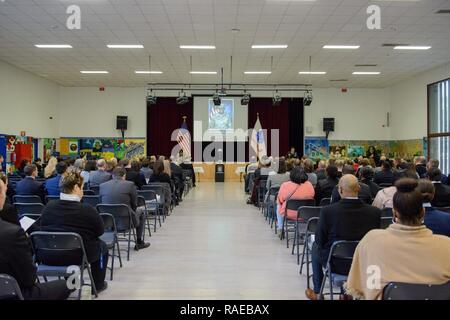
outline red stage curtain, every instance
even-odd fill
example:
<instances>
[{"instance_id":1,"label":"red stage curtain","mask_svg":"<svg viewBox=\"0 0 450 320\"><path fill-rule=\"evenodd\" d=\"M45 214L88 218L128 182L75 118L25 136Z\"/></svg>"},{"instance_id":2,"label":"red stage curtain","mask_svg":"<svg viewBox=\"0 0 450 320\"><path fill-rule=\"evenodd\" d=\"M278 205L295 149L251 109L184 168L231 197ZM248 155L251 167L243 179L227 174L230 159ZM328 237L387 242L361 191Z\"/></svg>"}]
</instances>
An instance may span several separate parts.
<instances>
[{"instance_id":1,"label":"red stage curtain","mask_svg":"<svg viewBox=\"0 0 450 320\"><path fill-rule=\"evenodd\" d=\"M193 102L191 97L188 104L180 105L176 104L176 97L157 97L157 105L147 105L147 155L162 155L169 157L173 147L178 143L175 141L171 141L171 136L173 131L181 127L183 120L183 116L187 116L187 124L192 137L193 135Z\"/></svg>"}]
</instances>

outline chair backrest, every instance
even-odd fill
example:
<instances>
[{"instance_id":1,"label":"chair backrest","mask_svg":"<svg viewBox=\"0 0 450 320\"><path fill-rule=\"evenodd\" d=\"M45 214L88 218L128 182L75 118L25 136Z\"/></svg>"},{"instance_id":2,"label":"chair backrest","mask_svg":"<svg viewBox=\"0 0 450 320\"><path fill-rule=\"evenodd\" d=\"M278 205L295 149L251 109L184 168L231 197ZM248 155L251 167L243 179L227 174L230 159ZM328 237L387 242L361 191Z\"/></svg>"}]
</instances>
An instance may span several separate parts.
<instances>
[{"instance_id":1,"label":"chair backrest","mask_svg":"<svg viewBox=\"0 0 450 320\"><path fill-rule=\"evenodd\" d=\"M286 210L293 210L297 211L300 207L305 206L315 206L315 200L313 199L305 199L301 200L293 199L289 199L287 202L286 206Z\"/></svg>"},{"instance_id":2,"label":"chair backrest","mask_svg":"<svg viewBox=\"0 0 450 320\"><path fill-rule=\"evenodd\" d=\"M94 192L95 195L99 195L99 188L101 187L97 186L90 186L89 189Z\"/></svg>"},{"instance_id":3,"label":"chair backrest","mask_svg":"<svg viewBox=\"0 0 450 320\"><path fill-rule=\"evenodd\" d=\"M311 234L315 234L318 225L319 219L319 217L313 217L309 219L307 223L306 232L310 233Z\"/></svg>"},{"instance_id":4,"label":"chair backrest","mask_svg":"<svg viewBox=\"0 0 450 320\"><path fill-rule=\"evenodd\" d=\"M383 290L383 300L450 300L450 281L446 283L439 285L417 284L402 283L398 283L392 282L386 285Z\"/></svg>"},{"instance_id":5,"label":"chair backrest","mask_svg":"<svg viewBox=\"0 0 450 320\"><path fill-rule=\"evenodd\" d=\"M83 191L84 195L85 196L93 196L98 195L92 190L85 190Z\"/></svg>"},{"instance_id":6,"label":"chair backrest","mask_svg":"<svg viewBox=\"0 0 450 320\"><path fill-rule=\"evenodd\" d=\"M100 196L98 195L84 195L81 202L86 203L96 208L97 205L100 204Z\"/></svg>"},{"instance_id":7,"label":"chair backrest","mask_svg":"<svg viewBox=\"0 0 450 320\"><path fill-rule=\"evenodd\" d=\"M146 201L144 197L140 195L138 195L137 198L137 206L140 207L146 207Z\"/></svg>"},{"instance_id":8,"label":"chair backrest","mask_svg":"<svg viewBox=\"0 0 450 320\"><path fill-rule=\"evenodd\" d=\"M37 214L41 215L44 208L44 205L41 203L14 203L14 205L19 215L30 214Z\"/></svg>"},{"instance_id":9,"label":"chair backrest","mask_svg":"<svg viewBox=\"0 0 450 320\"><path fill-rule=\"evenodd\" d=\"M392 208L383 208L382 211L381 217L388 217L392 218L393 216L393 212Z\"/></svg>"},{"instance_id":10,"label":"chair backrest","mask_svg":"<svg viewBox=\"0 0 450 320\"><path fill-rule=\"evenodd\" d=\"M85 251L82 239L80 235L76 233L62 232L48 232L39 231L31 233L30 237L33 247L35 255L35 259L38 264L43 264L51 266L66 266L75 265L82 266L86 259Z\"/></svg>"},{"instance_id":11,"label":"chair backrest","mask_svg":"<svg viewBox=\"0 0 450 320\"><path fill-rule=\"evenodd\" d=\"M331 203L331 198L323 198L320 202L319 206L321 207L330 205Z\"/></svg>"},{"instance_id":12,"label":"chair backrest","mask_svg":"<svg viewBox=\"0 0 450 320\"><path fill-rule=\"evenodd\" d=\"M42 199L38 196L34 195L14 195L13 198L13 202L18 203L42 203Z\"/></svg>"},{"instance_id":13,"label":"chair backrest","mask_svg":"<svg viewBox=\"0 0 450 320\"><path fill-rule=\"evenodd\" d=\"M151 190L138 190L137 192L138 196L142 196L146 201L150 201L158 199L157 198L157 193Z\"/></svg>"},{"instance_id":14,"label":"chair backrest","mask_svg":"<svg viewBox=\"0 0 450 320\"><path fill-rule=\"evenodd\" d=\"M299 208L298 207L297 214L298 220L303 221L301 222L306 223L312 218L318 218L320 217L320 213L322 208L320 207L307 206L303 206Z\"/></svg>"},{"instance_id":15,"label":"chair backrest","mask_svg":"<svg viewBox=\"0 0 450 320\"><path fill-rule=\"evenodd\" d=\"M279 193L280 186L275 186L277 187L270 187L269 191L268 191L270 196L274 196L277 195L278 191Z\"/></svg>"},{"instance_id":16,"label":"chair backrest","mask_svg":"<svg viewBox=\"0 0 450 320\"><path fill-rule=\"evenodd\" d=\"M96 206L99 213L107 213L111 214L114 218L117 228L117 232L126 232L130 230L132 226L131 214L130 210L128 206L124 204L100 204Z\"/></svg>"},{"instance_id":17,"label":"chair backrest","mask_svg":"<svg viewBox=\"0 0 450 320\"><path fill-rule=\"evenodd\" d=\"M445 212L450 213L450 207L440 207L436 208L437 210Z\"/></svg>"},{"instance_id":18,"label":"chair backrest","mask_svg":"<svg viewBox=\"0 0 450 320\"><path fill-rule=\"evenodd\" d=\"M381 188L387 188L392 186L392 183L380 183L379 186Z\"/></svg>"},{"instance_id":19,"label":"chair backrest","mask_svg":"<svg viewBox=\"0 0 450 320\"><path fill-rule=\"evenodd\" d=\"M381 229L387 229L393 222L393 218L391 217L381 217L380 228Z\"/></svg>"},{"instance_id":20,"label":"chair backrest","mask_svg":"<svg viewBox=\"0 0 450 320\"><path fill-rule=\"evenodd\" d=\"M55 200L59 200L60 198L60 196L51 195L47 195L45 198L45 202L48 203L51 201Z\"/></svg>"},{"instance_id":21,"label":"chair backrest","mask_svg":"<svg viewBox=\"0 0 450 320\"><path fill-rule=\"evenodd\" d=\"M0 274L0 300L24 300L21 291L17 282L13 277L6 274Z\"/></svg>"},{"instance_id":22,"label":"chair backrest","mask_svg":"<svg viewBox=\"0 0 450 320\"><path fill-rule=\"evenodd\" d=\"M102 218L104 224L104 228L105 232L116 232L117 230L117 229L113 215L112 215L108 213L100 213L100 217Z\"/></svg>"},{"instance_id":23,"label":"chair backrest","mask_svg":"<svg viewBox=\"0 0 450 320\"><path fill-rule=\"evenodd\" d=\"M348 275L356 248L359 242L360 241L337 241L333 243L331 248L330 253L328 260L328 265L332 273L343 275Z\"/></svg>"}]
</instances>

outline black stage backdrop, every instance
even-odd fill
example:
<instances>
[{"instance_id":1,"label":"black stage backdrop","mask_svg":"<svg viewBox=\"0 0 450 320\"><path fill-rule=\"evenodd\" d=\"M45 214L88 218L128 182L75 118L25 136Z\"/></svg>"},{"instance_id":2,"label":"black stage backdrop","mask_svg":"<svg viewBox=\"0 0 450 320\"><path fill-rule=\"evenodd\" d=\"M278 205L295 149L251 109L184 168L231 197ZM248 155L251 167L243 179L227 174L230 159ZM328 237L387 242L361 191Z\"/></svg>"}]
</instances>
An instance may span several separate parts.
<instances>
[{"instance_id":1,"label":"black stage backdrop","mask_svg":"<svg viewBox=\"0 0 450 320\"><path fill-rule=\"evenodd\" d=\"M252 98L248 106L248 128L253 128L256 121L257 113L259 113L259 117L263 128L268 130L267 143L267 151L271 155L271 144L270 129L279 129L279 151L280 155L285 155L293 145L301 156L303 154L304 136L304 114L303 99L299 98L284 98L279 106L273 106L272 102L272 98ZM171 141L171 134L175 129L179 129L183 121L182 117L187 116L187 125L193 137L193 98L186 105L176 105L176 98L170 97L164 98L158 97L156 105L147 105L147 151L148 155L161 155L170 156L171 149L176 145L176 141ZM223 149L225 158L227 146L235 150L234 161L242 161L237 158L237 148L243 148L242 143L233 142L235 143L226 143ZM209 144L209 142L196 142L195 146L198 152L202 152ZM248 160L248 141L245 145L246 162ZM194 154L194 147L191 152Z\"/></svg>"}]
</instances>

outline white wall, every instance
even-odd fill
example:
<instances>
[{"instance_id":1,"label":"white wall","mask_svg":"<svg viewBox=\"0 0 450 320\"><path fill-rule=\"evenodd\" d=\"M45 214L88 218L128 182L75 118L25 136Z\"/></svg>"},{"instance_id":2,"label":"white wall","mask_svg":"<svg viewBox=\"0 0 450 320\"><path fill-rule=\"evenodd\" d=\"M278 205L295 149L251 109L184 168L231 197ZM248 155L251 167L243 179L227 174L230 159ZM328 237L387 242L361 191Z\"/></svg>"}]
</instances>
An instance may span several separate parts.
<instances>
[{"instance_id":1,"label":"white wall","mask_svg":"<svg viewBox=\"0 0 450 320\"><path fill-rule=\"evenodd\" d=\"M311 106L305 108L305 128L312 127L312 133L305 132L305 136L324 136L323 127L323 118L335 118L335 132L330 133L329 140L389 140L391 133L389 128L383 126L387 121L387 114L390 110L389 89L355 89L349 88L347 93L342 93L339 88L313 89L313 102Z\"/></svg>"},{"instance_id":2,"label":"white wall","mask_svg":"<svg viewBox=\"0 0 450 320\"><path fill-rule=\"evenodd\" d=\"M394 140L411 139L424 138L427 134L427 85L445 79L450 78L450 63L421 74L413 78L400 83L390 88L391 92L391 138Z\"/></svg>"},{"instance_id":3,"label":"white wall","mask_svg":"<svg viewBox=\"0 0 450 320\"><path fill-rule=\"evenodd\" d=\"M29 136L38 137L58 137L58 122L59 86L55 83L0 61L0 114L2 119L0 133L4 134L19 135L22 130ZM53 120L48 119L53 116Z\"/></svg>"},{"instance_id":4,"label":"white wall","mask_svg":"<svg viewBox=\"0 0 450 320\"><path fill-rule=\"evenodd\" d=\"M121 115L128 116L128 130L126 132L126 137L146 137L146 104L145 100L146 92L144 88L122 88L118 87L110 88L106 87L105 91L101 92L98 88L88 87L61 87L59 109L61 116L59 131L60 137L121 137L120 131L116 130L116 116Z\"/></svg>"}]
</instances>

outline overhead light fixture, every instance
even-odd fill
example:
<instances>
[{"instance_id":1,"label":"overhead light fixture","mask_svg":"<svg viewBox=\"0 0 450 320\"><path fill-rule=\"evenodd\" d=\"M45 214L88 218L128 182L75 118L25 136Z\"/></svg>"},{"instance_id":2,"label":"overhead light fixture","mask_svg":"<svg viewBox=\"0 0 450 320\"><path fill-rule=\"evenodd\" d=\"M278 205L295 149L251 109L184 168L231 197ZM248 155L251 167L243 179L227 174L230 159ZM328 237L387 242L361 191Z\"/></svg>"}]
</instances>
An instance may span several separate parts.
<instances>
[{"instance_id":1,"label":"overhead light fixture","mask_svg":"<svg viewBox=\"0 0 450 320\"><path fill-rule=\"evenodd\" d=\"M147 95L146 100L149 105L155 105L157 101L157 99L156 95L153 94L153 90L152 89L148 89L147 91Z\"/></svg>"},{"instance_id":2,"label":"overhead light fixture","mask_svg":"<svg viewBox=\"0 0 450 320\"><path fill-rule=\"evenodd\" d=\"M319 71L300 71L299 74L308 75L323 75L327 74L327 72Z\"/></svg>"},{"instance_id":3,"label":"overhead light fixture","mask_svg":"<svg viewBox=\"0 0 450 320\"><path fill-rule=\"evenodd\" d=\"M213 102L215 106L220 106L221 104L221 98L218 92L215 92L213 95L212 100L213 98Z\"/></svg>"},{"instance_id":4,"label":"overhead light fixture","mask_svg":"<svg viewBox=\"0 0 450 320\"><path fill-rule=\"evenodd\" d=\"M176 103L180 105L183 105L189 102L189 98L185 95L187 94L182 90L180 94L179 93L179 97L176 99Z\"/></svg>"},{"instance_id":5,"label":"overhead light fixture","mask_svg":"<svg viewBox=\"0 0 450 320\"><path fill-rule=\"evenodd\" d=\"M190 74L197 75L214 75L218 73L215 71L190 71Z\"/></svg>"},{"instance_id":6,"label":"overhead light fixture","mask_svg":"<svg viewBox=\"0 0 450 320\"><path fill-rule=\"evenodd\" d=\"M284 49L288 48L288 45L252 45L252 49Z\"/></svg>"},{"instance_id":7,"label":"overhead light fixture","mask_svg":"<svg viewBox=\"0 0 450 320\"><path fill-rule=\"evenodd\" d=\"M358 45L325 45L324 44L323 49L358 49L361 47Z\"/></svg>"},{"instance_id":8,"label":"overhead light fixture","mask_svg":"<svg viewBox=\"0 0 450 320\"><path fill-rule=\"evenodd\" d=\"M135 74L161 74L164 72L160 71L135 71Z\"/></svg>"},{"instance_id":9,"label":"overhead light fixture","mask_svg":"<svg viewBox=\"0 0 450 320\"><path fill-rule=\"evenodd\" d=\"M114 44L108 44L107 46L108 48L117 49L140 49L144 48L144 46L139 44L130 45Z\"/></svg>"},{"instance_id":10,"label":"overhead light fixture","mask_svg":"<svg viewBox=\"0 0 450 320\"><path fill-rule=\"evenodd\" d=\"M208 50L212 50L216 49L216 47L211 45L180 45L180 49L191 49Z\"/></svg>"},{"instance_id":11,"label":"overhead light fixture","mask_svg":"<svg viewBox=\"0 0 450 320\"><path fill-rule=\"evenodd\" d=\"M431 49L431 46L396 46L395 45L394 50L427 50Z\"/></svg>"},{"instance_id":12,"label":"overhead light fixture","mask_svg":"<svg viewBox=\"0 0 450 320\"><path fill-rule=\"evenodd\" d=\"M245 71L244 74L251 75L269 75L273 72L269 71Z\"/></svg>"},{"instance_id":13,"label":"overhead light fixture","mask_svg":"<svg viewBox=\"0 0 450 320\"><path fill-rule=\"evenodd\" d=\"M312 91L307 90L304 96L303 101L304 106L310 106L312 104L313 98Z\"/></svg>"},{"instance_id":14,"label":"overhead light fixture","mask_svg":"<svg viewBox=\"0 0 450 320\"><path fill-rule=\"evenodd\" d=\"M274 93L273 100L273 106L278 106L280 105L282 101L282 97L281 96L278 92L278 90Z\"/></svg>"},{"instance_id":15,"label":"overhead light fixture","mask_svg":"<svg viewBox=\"0 0 450 320\"><path fill-rule=\"evenodd\" d=\"M353 72L353 75L377 75L381 74L381 72Z\"/></svg>"},{"instance_id":16,"label":"overhead light fixture","mask_svg":"<svg viewBox=\"0 0 450 320\"><path fill-rule=\"evenodd\" d=\"M66 44L35 44L35 47L40 48L56 48L54 49L63 48L74 48L70 45Z\"/></svg>"},{"instance_id":17,"label":"overhead light fixture","mask_svg":"<svg viewBox=\"0 0 450 320\"><path fill-rule=\"evenodd\" d=\"M249 104L251 97L252 96L244 91L244 94L242 98L241 99L241 105L245 105L245 106Z\"/></svg>"},{"instance_id":18,"label":"overhead light fixture","mask_svg":"<svg viewBox=\"0 0 450 320\"><path fill-rule=\"evenodd\" d=\"M106 71L80 71L80 73L85 74L107 74L110 72Z\"/></svg>"}]
</instances>

